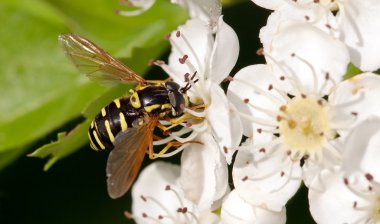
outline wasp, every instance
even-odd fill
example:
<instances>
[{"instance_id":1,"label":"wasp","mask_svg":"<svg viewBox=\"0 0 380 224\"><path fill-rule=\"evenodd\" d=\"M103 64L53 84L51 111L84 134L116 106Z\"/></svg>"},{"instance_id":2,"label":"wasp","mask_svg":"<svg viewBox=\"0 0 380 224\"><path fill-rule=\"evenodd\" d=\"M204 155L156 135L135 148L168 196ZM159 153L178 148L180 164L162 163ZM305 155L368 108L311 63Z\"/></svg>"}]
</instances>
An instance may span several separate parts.
<instances>
[{"instance_id":1,"label":"wasp","mask_svg":"<svg viewBox=\"0 0 380 224\"><path fill-rule=\"evenodd\" d=\"M114 100L97 114L91 123L88 133L91 148L97 151L104 151L108 149L112 149L109 155L106 168L108 193L111 198L118 198L125 194L133 183L138 173L147 150L150 158L155 158L173 146L184 144L179 142L170 142L156 155L153 151L153 132L156 126L165 131L177 125L185 120L184 109L190 105L186 93L191 86L188 77L186 86L182 87L177 83L172 81L146 80L137 74L124 64L90 41L78 35L72 34L61 34L58 39L65 53L81 73L85 74L92 80L100 83L123 84L133 83L138 85L134 90L130 90L131 94ZM172 124L169 128L160 123L160 119L172 120ZM194 79L195 73L190 79Z\"/></svg>"}]
</instances>

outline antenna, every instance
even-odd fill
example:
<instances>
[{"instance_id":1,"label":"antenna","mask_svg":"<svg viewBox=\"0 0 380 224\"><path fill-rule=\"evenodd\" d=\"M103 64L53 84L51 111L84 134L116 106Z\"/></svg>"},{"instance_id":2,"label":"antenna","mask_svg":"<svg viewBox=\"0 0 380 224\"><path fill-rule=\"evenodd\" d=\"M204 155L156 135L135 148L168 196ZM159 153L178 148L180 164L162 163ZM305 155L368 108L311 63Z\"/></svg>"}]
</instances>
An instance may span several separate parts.
<instances>
[{"instance_id":1,"label":"antenna","mask_svg":"<svg viewBox=\"0 0 380 224\"><path fill-rule=\"evenodd\" d=\"M194 80L195 77L197 73L197 71L195 71L191 77L192 78L189 78L190 74L188 73L187 72L184 76L186 84L185 86L180 89L180 90L182 93L186 93L199 79Z\"/></svg>"}]
</instances>

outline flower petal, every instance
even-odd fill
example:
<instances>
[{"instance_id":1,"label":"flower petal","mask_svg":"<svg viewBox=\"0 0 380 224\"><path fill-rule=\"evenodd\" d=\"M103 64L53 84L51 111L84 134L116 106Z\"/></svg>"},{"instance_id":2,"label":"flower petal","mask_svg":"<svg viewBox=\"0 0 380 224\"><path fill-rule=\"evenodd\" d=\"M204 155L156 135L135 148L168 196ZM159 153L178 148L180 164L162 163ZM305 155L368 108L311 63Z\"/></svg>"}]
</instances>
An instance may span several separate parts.
<instances>
[{"instance_id":1,"label":"flower petal","mask_svg":"<svg viewBox=\"0 0 380 224\"><path fill-rule=\"evenodd\" d=\"M182 190L177 186L177 180L180 174L180 166L162 162L155 162L144 169L135 183L132 189L132 211L134 215L134 218L137 223L142 223L146 224L151 223L157 223L157 219L168 219L168 224L173 222L169 219L174 217L174 220L180 220L184 221L188 219L187 214L179 214L176 209L186 207L188 210L194 212L195 208L193 204L184 198Z\"/></svg>"},{"instance_id":2,"label":"flower petal","mask_svg":"<svg viewBox=\"0 0 380 224\"><path fill-rule=\"evenodd\" d=\"M250 152L247 150L239 150L236 157L232 173L236 192L246 201L252 205L258 206L275 211L281 211L289 199L295 194L299 187L301 182L301 168L298 162L292 162L285 152L283 153L278 153L280 148L266 148L263 150L251 150L254 152Z\"/></svg>"},{"instance_id":3,"label":"flower petal","mask_svg":"<svg viewBox=\"0 0 380 224\"><path fill-rule=\"evenodd\" d=\"M198 137L200 138L194 139L203 143L201 144L190 144L182 154L181 161L181 171L180 184L184 191L187 198L194 203L197 204L200 210L207 210L212 208L213 203L223 197L228 190L228 171L226 162L224 157L221 153L216 143L210 134L204 133Z\"/></svg>"},{"instance_id":4,"label":"flower petal","mask_svg":"<svg viewBox=\"0 0 380 224\"><path fill-rule=\"evenodd\" d=\"M200 19L210 25L211 27L216 26L218 20L221 14L222 6L221 7L221 2L218 0L171 0L172 3L176 3L187 9L191 18Z\"/></svg>"},{"instance_id":5,"label":"flower petal","mask_svg":"<svg viewBox=\"0 0 380 224\"><path fill-rule=\"evenodd\" d=\"M235 32L229 25L224 22L221 16L219 19L215 41L212 52L211 56L210 71L209 73L211 77L210 77L214 82L218 84L222 82L229 74L235 65L238 58L239 52L239 41L237 36Z\"/></svg>"},{"instance_id":6,"label":"flower petal","mask_svg":"<svg viewBox=\"0 0 380 224\"><path fill-rule=\"evenodd\" d=\"M280 8L282 6L288 4L286 1L280 0L252 0L254 3L264 8L272 10L276 10Z\"/></svg>"},{"instance_id":7,"label":"flower petal","mask_svg":"<svg viewBox=\"0 0 380 224\"><path fill-rule=\"evenodd\" d=\"M380 18L378 14L380 11L380 1L376 0L352 0L348 1L344 1L343 8L339 11L338 18L340 22L340 28L342 32L341 40L345 42L349 48L351 58L354 64L363 71L374 71L380 68L380 58L378 55L380 51L380 34L379 30Z\"/></svg>"},{"instance_id":8,"label":"flower petal","mask_svg":"<svg viewBox=\"0 0 380 224\"><path fill-rule=\"evenodd\" d=\"M285 103L285 100L281 101L282 96L272 88L276 88L281 89L282 86L272 73L270 66L260 64L245 67L238 72L230 83L227 92L227 97L235 106L239 114L244 114L250 117L254 116L258 121L262 121L262 123L276 123L276 117L257 108L264 109L268 111L277 112L281 105ZM257 132L260 128L264 130L268 129L266 125L262 125L243 118L243 130L245 136L252 137L257 133L259 137L255 139L256 143L265 142L272 139L273 135L265 132Z\"/></svg>"},{"instance_id":9,"label":"flower petal","mask_svg":"<svg viewBox=\"0 0 380 224\"><path fill-rule=\"evenodd\" d=\"M200 20L196 19L192 19L187 21L185 25L179 26L178 31L173 32L170 37L172 48L171 53L169 57L169 67L172 72L169 74L176 82L180 83L184 83L184 76L186 73L193 74L196 70L199 76L203 76L209 61L213 44L213 38L209 28L206 23ZM205 77L199 77L202 79Z\"/></svg>"},{"instance_id":10,"label":"flower petal","mask_svg":"<svg viewBox=\"0 0 380 224\"><path fill-rule=\"evenodd\" d=\"M361 223L360 220L367 220L366 215L368 218L368 211L359 208L365 206L363 199L351 191L349 189L344 182L343 172L338 170L332 171L325 169L319 179L315 179L312 185L309 189L309 197L310 211L315 221L318 223L334 224L339 223Z\"/></svg>"},{"instance_id":11,"label":"flower petal","mask_svg":"<svg viewBox=\"0 0 380 224\"><path fill-rule=\"evenodd\" d=\"M322 6L316 5L312 7L300 7L300 5L286 4L280 8L271 13L269 17L266 25L260 31L260 39L263 44L264 49L269 49L273 38L275 34L279 32L280 25L284 22L289 21L297 21L314 26L332 36L337 38L339 35L337 22L335 17L328 8Z\"/></svg>"},{"instance_id":12,"label":"flower petal","mask_svg":"<svg viewBox=\"0 0 380 224\"><path fill-rule=\"evenodd\" d=\"M241 122L239 118L231 108L232 105L229 103L225 94L221 88L217 84L212 84L210 88L211 96L211 103L206 110L207 114L206 116L208 121L211 126L214 138L218 144L221 151L226 157L228 163L230 163L235 150L231 149L237 147L240 143L242 136L242 126Z\"/></svg>"},{"instance_id":13,"label":"flower petal","mask_svg":"<svg viewBox=\"0 0 380 224\"><path fill-rule=\"evenodd\" d=\"M365 121L355 127L348 136L344 147L345 151L343 161L343 169L348 172L353 173L351 172L361 171L363 174L370 175L372 179L380 184L380 171L379 167L380 155L380 118L373 118Z\"/></svg>"},{"instance_id":14,"label":"flower petal","mask_svg":"<svg viewBox=\"0 0 380 224\"><path fill-rule=\"evenodd\" d=\"M346 71L350 59L348 53L348 51L343 43L315 27L309 24L298 22L287 22L282 24L277 34L273 39L270 49L264 49L268 55L267 62L272 65L275 70L275 74L279 77L283 77L285 75L291 79L296 80L294 86L288 86L288 92L294 95L296 93L295 88L302 93L328 94L333 85L341 80ZM334 81L329 81L331 79Z\"/></svg>"},{"instance_id":15,"label":"flower petal","mask_svg":"<svg viewBox=\"0 0 380 224\"><path fill-rule=\"evenodd\" d=\"M246 202L238 195L236 191L232 191L228 196L224 202L222 206L221 217L223 224L232 224L230 223L239 224L255 223L260 224L260 223L265 224L280 224L286 222L286 209L284 208L279 212L275 212L258 207L253 206Z\"/></svg>"}]
</instances>

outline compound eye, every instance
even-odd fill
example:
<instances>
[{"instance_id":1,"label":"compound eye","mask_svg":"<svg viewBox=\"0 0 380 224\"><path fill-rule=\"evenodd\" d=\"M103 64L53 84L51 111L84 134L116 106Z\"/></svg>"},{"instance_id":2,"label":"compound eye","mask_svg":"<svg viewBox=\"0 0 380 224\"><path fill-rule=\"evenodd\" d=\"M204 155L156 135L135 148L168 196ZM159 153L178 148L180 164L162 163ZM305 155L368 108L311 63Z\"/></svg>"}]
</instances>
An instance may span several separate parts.
<instances>
[{"instance_id":1,"label":"compound eye","mask_svg":"<svg viewBox=\"0 0 380 224\"><path fill-rule=\"evenodd\" d=\"M182 114L184 110L185 104L185 100L182 94L177 91L173 92L169 92L168 95L170 102L174 111L172 111L172 114L175 116Z\"/></svg>"}]
</instances>

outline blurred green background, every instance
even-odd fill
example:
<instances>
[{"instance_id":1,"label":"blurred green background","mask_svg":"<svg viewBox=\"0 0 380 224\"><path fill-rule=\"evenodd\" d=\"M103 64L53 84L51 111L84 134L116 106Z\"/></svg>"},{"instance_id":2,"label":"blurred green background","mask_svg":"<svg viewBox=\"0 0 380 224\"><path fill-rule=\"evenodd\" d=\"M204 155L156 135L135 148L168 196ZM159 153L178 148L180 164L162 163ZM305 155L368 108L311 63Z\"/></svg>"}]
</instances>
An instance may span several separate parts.
<instances>
[{"instance_id":1,"label":"blurred green background","mask_svg":"<svg viewBox=\"0 0 380 224\"><path fill-rule=\"evenodd\" d=\"M77 72L58 47L57 36L61 33L71 32L83 35L126 63L137 72L146 75L147 79L159 79L165 77L160 69L149 67L148 62L152 58L165 60L169 53L169 45L165 38L167 34L185 21L187 17L186 12L164 0L158 0L150 10L138 17L123 17L115 14L115 10L126 9L115 0L76 1L72 0L0 0L0 111L0 200L0 224L17 223L134 223L123 216L123 211L130 210L131 203L129 194L118 200L111 200L106 193L105 170L107 154L95 153L88 147L86 134L88 123L99 109L115 98L123 94L129 88L121 85L112 89L103 87L91 82ZM259 30L266 22L269 12L258 7L248 0L231 1L223 10L224 19L238 34L241 48L238 62L232 73L247 65L264 62L263 58L255 55L256 50L261 47L258 36ZM307 190L303 187L287 206L288 219L287 223L313 223L308 210L307 197ZM75 131L67 135L62 133L57 138L57 133L70 130L75 127ZM173 162L179 162L179 155L169 159ZM34 156L47 159L32 158L25 156L33 152ZM143 166L152 162L146 159Z\"/></svg>"}]
</instances>

